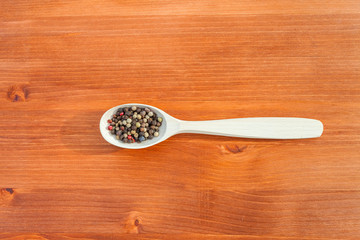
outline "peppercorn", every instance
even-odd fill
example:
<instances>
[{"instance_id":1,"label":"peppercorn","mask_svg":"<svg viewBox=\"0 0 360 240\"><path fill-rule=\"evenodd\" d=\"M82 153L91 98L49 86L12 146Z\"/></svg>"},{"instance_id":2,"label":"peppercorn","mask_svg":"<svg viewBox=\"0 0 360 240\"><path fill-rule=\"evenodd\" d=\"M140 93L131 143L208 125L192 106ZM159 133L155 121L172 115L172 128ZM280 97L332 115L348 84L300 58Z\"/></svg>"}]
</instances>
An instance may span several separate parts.
<instances>
[{"instance_id":1,"label":"peppercorn","mask_svg":"<svg viewBox=\"0 0 360 240\"><path fill-rule=\"evenodd\" d=\"M108 128L111 134L115 134L116 139L120 140L125 143L141 142L154 137L159 136L159 128L163 119L156 116L158 115L149 108L143 108L135 106L130 106L132 107L119 108L112 117L112 118L107 120L109 124Z\"/></svg>"}]
</instances>

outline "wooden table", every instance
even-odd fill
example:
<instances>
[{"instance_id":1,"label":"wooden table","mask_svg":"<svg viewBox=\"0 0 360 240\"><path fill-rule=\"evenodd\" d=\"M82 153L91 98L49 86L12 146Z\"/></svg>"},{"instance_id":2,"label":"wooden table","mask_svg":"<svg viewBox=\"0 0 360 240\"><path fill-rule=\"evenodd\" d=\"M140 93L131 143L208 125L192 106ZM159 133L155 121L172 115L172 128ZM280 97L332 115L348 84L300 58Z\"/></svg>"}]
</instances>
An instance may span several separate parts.
<instances>
[{"instance_id":1,"label":"wooden table","mask_svg":"<svg viewBox=\"0 0 360 240\"><path fill-rule=\"evenodd\" d=\"M266 239L271 240L298 239L360 239L360 5L358 0L312 1L271 0L267 1L223 0L201 1L43 1L27 0L13 1L0 1L0 87L1 91L0 146L0 239ZM154 147L136 151L117 148L104 141L98 130L99 119L108 108L127 102L146 103L160 108L179 119L198 120L262 116L303 117L318 119L324 123L325 129L322 138L302 140L260 140L184 134L176 136Z\"/></svg>"}]
</instances>

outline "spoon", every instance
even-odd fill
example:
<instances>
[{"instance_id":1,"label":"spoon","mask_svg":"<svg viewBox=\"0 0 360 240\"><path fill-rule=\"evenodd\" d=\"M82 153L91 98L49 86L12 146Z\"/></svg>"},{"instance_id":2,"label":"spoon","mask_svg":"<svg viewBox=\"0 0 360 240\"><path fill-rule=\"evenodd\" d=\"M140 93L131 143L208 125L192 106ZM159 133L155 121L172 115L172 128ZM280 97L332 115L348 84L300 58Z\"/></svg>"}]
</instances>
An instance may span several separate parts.
<instances>
[{"instance_id":1,"label":"spoon","mask_svg":"<svg viewBox=\"0 0 360 240\"><path fill-rule=\"evenodd\" d=\"M149 105L133 103L116 106L110 109L104 113L100 121L100 131L104 139L108 142L119 147L131 149L140 149L152 146L161 142L176 134L183 133L191 133L217 135L233 137L268 139L300 139L321 137L323 130L323 124L317 120L304 118L282 117L265 117L243 118L217 120L199 121L185 121L174 118L160 109ZM116 112L118 108L130 107L135 105L143 108L148 107L160 117L163 119L162 124L159 130L159 136L152 139L144 141L140 143L125 143L115 138L107 128L108 126L107 120Z\"/></svg>"}]
</instances>

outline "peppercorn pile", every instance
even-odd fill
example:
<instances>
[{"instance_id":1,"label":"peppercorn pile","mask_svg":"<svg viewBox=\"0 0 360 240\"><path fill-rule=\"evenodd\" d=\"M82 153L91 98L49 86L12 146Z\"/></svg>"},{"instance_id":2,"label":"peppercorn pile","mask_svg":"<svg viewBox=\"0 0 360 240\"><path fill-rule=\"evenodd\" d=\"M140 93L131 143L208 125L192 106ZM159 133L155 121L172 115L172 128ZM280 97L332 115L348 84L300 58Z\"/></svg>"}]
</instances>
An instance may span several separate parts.
<instances>
[{"instance_id":1,"label":"peppercorn pile","mask_svg":"<svg viewBox=\"0 0 360 240\"><path fill-rule=\"evenodd\" d=\"M116 139L123 141L125 143L132 143L137 142L139 143L152 138L159 136L159 129L162 123L163 119L157 116L151 109L147 108L142 108L135 106L130 107L119 108L115 114L108 121L109 124L108 129L112 134L116 135Z\"/></svg>"}]
</instances>

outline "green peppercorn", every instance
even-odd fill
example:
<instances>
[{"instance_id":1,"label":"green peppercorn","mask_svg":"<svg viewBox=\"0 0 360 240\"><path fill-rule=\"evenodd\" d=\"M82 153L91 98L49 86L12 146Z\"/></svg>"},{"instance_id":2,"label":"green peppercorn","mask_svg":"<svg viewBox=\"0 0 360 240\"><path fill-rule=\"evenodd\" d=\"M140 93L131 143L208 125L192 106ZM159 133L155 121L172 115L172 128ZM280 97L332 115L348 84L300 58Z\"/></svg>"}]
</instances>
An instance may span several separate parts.
<instances>
[{"instance_id":1,"label":"green peppercorn","mask_svg":"<svg viewBox=\"0 0 360 240\"><path fill-rule=\"evenodd\" d=\"M160 117L158 117L157 121L158 119L158 123L159 121L160 123L164 120Z\"/></svg>"},{"instance_id":2,"label":"green peppercorn","mask_svg":"<svg viewBox=\"0 0 360 240\"><path fill-rule=\"evenodd\" d=\"M130 128L131 126L131 124L129 123L125 125L127 126L125 127Z\"/></svg>"},{"instance_id":3,"label":"green peppercorn","mask_svg":"<svg viewBox=\"0 0 360 240\"><path fill-rule=\"evenodd\" d=\"M155 132L154 135L155 137L159 136L159 132Z\"/></svg>"},{"instance_id":4,"label":"green peppercorn","mask_svg":"<svg viewBox=\"0 0 360 240\"><path fill-rule=\"evenodd\" d=\"M139 113L137 116L137 120L138 118L140 120L142 117Z\"/></svg>"},{"instance_id":5,"label":"green peppercorn","mask_svg":"<svg viewBox=\"0 0 360 240\"><path fill-rule=\"evenodd\" d=\"M136 132L135 130L132 130L131 133L132 134L134 135Z\"/></svg>"},{"instance_id":6,"label":"green peppercorn","mask_svg":"<svg viewBox=\"0 0 360 240\"><path fill-rule=\"evenodd\" d=\"M139 134L137 133L135 133L134 136L136 138L138 138Z\"/></svg>"},{"instance_id":7,"label":"green peppercorn","mask_svg":"<svg viewBox=\"0 0 360 240\"><path fill-rule=\"evenodd\" d=\"M148 119L151 117L147 115L146 114L145 118Z\"/></svg>"},{"instance_id":8,"label":"green peppercorn","mask_svg":"<svg viewBox=\"0 0 360 240\"><path fill-rule=\"evenodd\" d=\"M142 125L138 122L136 124L137 129L138 128Z\"/></svg>"},{"instance_id":9,"label":"green peppercorn","mask_svg":"<svg viewBox=\"0 0 360 240\"><path fill-rule=\"evenodd\" d=\"M132 121L133 120L129 118L128 120L127 118L127 123L131 123Z\"/></svg>"},{"instance_id":10,"label":"green peppercorn","mask_svg":"<svg viewBox=\"0 0 360 240\"><path fill-rule=\"evenodd\" d=\"M131 109L131 110L136 111L137 107L136 106L132 106Z\"/></svg>"},{"instance_id":11,"label":"green peppercorn","mask_svg":"<svg viewBox=\"0 0 360 240\"><path fill-rule=\"evenodd\" d=\"M126 119L125 121L124 119L122 122L123 125L126 125L127 123Z\"/></svg>"},{"instance_id":12,"label":"green peppercorn","mask_svg":"<svg viewBox=\"0 0 360 240\"><path fill-rule=\"evenodd\" d=\"M148 116L152 117L154 113L150 111L148 114Z\"/></svg>"},{"instance_id":13,"label":"green peppercorn","mask_svg":"<svg viewBox=\"0 0 360 240\"><path fill-rule=\"evenodd\" d=\"M145 132L144 135L145 138L149 137L149 133Z\"/></svg>"},{"instance_id":14,"label":"green peppercorn","mask_svg":"<svg viewBox=\"0 0 360 240\"><path fill-rule=\"evenodd\" d=\"M146 123L148 121L145 117L145 119L143 119L143 122Z\"/></svg>"}]
</instances>

